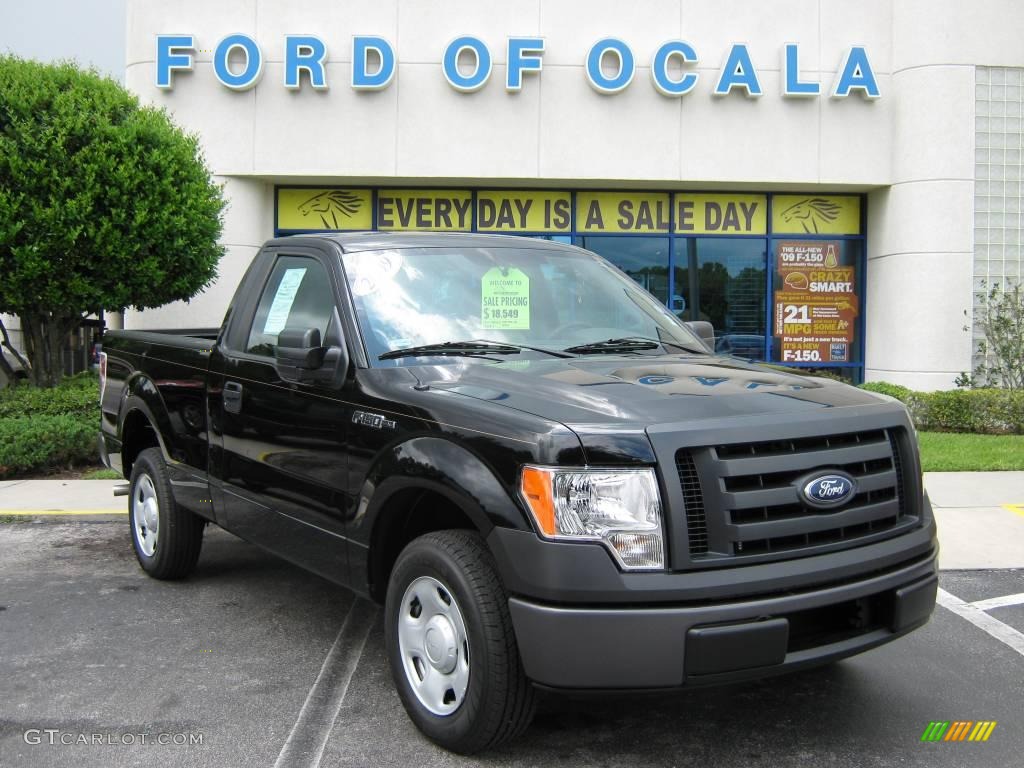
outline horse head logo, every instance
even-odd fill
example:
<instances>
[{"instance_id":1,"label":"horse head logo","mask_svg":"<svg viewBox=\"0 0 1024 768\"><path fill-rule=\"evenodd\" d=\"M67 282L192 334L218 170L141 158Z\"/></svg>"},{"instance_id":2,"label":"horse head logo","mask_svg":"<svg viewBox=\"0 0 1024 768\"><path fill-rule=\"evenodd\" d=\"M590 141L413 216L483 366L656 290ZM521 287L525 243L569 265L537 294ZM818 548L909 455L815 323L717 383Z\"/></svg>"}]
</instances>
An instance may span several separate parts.
<instances>
[{"instance_id":1,"label":"horse head logo","mask_svg":"<svg viewBox=\"0 0 1024 768\"><path fill-rule=\"evenodd\" d=\"M818 197L803 200L785 209L781 214L783 221L789 223L795 220L800 223L805 233L819 233L819 224L831 223L837 219L841 211L840 205Z\"/></svg>"},{"instance_id":2,"label":"horse head logo","mask_svg":"<svg viewBox=\"0 0 1024 768\"><path fill-rule=\"evenodd\" d=\"M301 203L298 208L300 214L305 217L315 213L319 216L325 228L339 229L339 214L343 222L347 218L352 218L359 210L363 201L354 193L342 190L330 190L318 194Z\"/></svg>"}]
</instances>

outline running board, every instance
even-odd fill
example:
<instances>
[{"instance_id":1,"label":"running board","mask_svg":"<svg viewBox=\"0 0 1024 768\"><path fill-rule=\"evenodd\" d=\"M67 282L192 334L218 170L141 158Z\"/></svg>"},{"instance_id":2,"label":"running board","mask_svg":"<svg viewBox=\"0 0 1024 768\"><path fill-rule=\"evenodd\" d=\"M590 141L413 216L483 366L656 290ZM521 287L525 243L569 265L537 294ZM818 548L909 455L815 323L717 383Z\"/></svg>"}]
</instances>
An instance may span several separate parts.
<instances>
[{"instance_id":1,"label":"running board","mask_svg":"<svg viewBox=\"0 0 1024 768\"><path fill-rule=\"evenodd\" d=\"M130 484L124 484L118 485L113 488L113 494L115 497L130 496Z\"/></svg>"}]
</instances>

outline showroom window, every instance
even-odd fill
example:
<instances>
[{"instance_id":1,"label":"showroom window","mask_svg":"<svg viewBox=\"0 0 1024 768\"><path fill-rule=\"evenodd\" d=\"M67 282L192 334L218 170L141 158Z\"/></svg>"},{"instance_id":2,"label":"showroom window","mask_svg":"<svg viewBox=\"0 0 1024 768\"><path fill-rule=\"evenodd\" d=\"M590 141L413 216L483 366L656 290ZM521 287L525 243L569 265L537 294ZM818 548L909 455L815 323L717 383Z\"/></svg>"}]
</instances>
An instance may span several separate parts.
<instances>
[{"instance_id":1,"label":"showroom window","mask_svg":"<svg viewBox=\"0 0 1024 768\"><path fill-rule=\"evenodd\" d=\"M863 199L861 195L572 190L326 187L280 186L275 189L276 235L306 232L380 230L470 231L536 237L579 245L605 257L669 307L679 319L710 321L715 331L717 351L752 360L812 370L856 382L863 381L865 232Z\"/></svg>"}]
</instances>

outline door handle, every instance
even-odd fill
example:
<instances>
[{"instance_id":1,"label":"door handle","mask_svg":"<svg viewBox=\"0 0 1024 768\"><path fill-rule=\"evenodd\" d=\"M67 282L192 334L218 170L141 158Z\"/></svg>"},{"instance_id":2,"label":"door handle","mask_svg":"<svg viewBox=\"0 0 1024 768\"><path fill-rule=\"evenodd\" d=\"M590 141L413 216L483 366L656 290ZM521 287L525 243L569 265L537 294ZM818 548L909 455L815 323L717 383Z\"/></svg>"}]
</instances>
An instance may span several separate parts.
<instances>
[{"instance_id":1,"label":"door handle","mask_svg":"<svg viewBox=\"0 0 1024 768\"><path fill-rule=\"evenodd\" d=\"M224 410L229 413L236 414L240 413L242 406L242 395L243 389L241 384L231 381L224 383L223 392L223 400Z\"/></svg>"}]
</instances>

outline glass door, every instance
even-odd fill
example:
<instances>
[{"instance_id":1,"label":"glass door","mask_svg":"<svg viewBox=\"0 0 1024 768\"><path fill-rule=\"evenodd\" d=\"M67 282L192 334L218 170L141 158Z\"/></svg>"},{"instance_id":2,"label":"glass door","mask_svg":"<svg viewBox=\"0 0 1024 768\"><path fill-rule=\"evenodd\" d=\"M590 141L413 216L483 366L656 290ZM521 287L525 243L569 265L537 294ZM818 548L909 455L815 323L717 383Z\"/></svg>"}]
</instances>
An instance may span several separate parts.
<instances>
[{"instance_id":1,"label":"glass door","mask_svg":"<svg viewBox=\"0 0 1024 768\"><path fill-rule=\"evenodd\" d=\"M677 294L682 284L695 299L690 303L684 319L709 321L715 330L716 351L746 358L766 360L766 240L759 238L710 238L676 238L674 245L674 283Z\"/></svg>"},{"instance_id":2,"label":"glass door","mask_svg":"<svg viewBox=\"0 0 1024 768\"><path fill-rule=\"evenodd\" d=\"M639 236L635 235L623 236L578 236L575 240L575 244L601 255L627 274L634 280L664 303L668 304L670 283L669 270L670 239L666 236ZM674 293L679 294L678 287Z\"/></svg>"}]
</instances>

